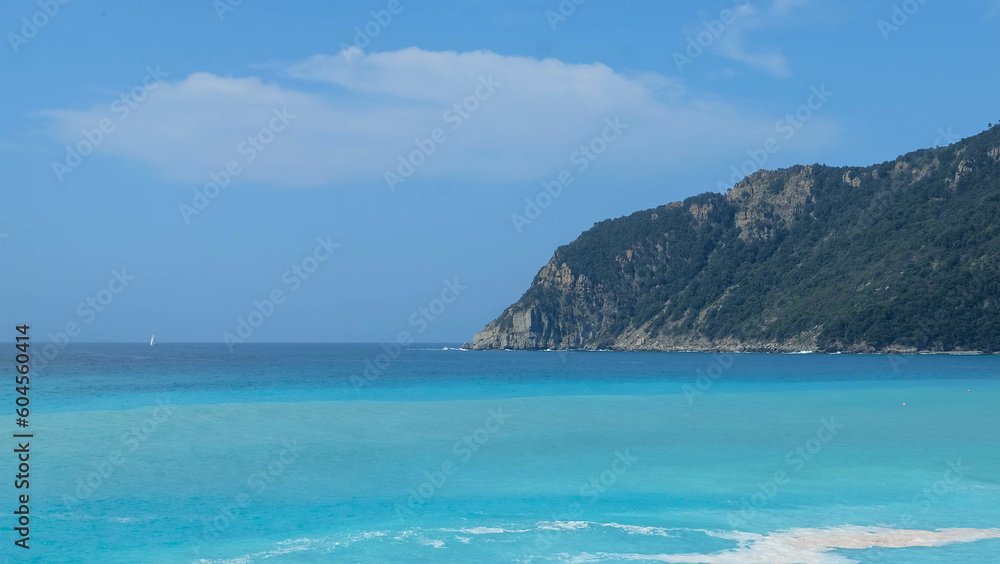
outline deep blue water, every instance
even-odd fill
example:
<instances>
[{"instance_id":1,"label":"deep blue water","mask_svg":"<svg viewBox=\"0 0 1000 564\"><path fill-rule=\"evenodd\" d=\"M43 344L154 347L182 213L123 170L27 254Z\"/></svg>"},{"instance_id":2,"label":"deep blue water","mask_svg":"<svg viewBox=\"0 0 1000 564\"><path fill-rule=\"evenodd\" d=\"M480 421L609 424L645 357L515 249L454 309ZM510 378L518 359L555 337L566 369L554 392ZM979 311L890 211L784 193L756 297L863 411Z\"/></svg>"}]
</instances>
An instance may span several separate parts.
<instances>
[{"instance_id":1,"label":"deep blue water","mask_svg":"<svg viewBox=\"0 0 1000 564\"><path fill-rule=\"evenodd\" d=\"M380 345L246 345L231 354L224 345L77 345L32 371L32 549L15 551L9 526L3 554L18 562L659 562L844 564L851 562L1000 562L1000 357L572 352L469 352L424 345L386 352ZM8 478L4 499L11 506L16 492ZM7 437L14 431L12 416L1 420ZM10 406L14 386L7 386L0 399ZM12 476L12 456L3 463Z\"/></svg>"}]
</instances>

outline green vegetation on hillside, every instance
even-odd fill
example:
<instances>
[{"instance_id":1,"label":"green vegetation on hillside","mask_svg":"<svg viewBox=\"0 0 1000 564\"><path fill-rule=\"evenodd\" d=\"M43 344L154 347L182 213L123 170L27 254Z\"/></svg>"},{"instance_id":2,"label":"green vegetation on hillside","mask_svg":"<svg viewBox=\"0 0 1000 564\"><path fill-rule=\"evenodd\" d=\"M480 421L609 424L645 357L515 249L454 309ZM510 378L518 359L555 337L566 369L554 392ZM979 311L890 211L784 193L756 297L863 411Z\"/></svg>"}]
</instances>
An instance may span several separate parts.
<instances>
[{"instance_id":1,"label":"green vegetation on hillside","mask_svg":"<svg viewBox=\"0 0 1000 564\"><path fill-rule=\"evenodd\" d=\"M624 331L641 331L661 341L684 337L751 342L784 342L801 335L812 335L819 350L905 349L997 351L1000 345L1000 126L948 147L918 151L873 167L801 167L753 175L743 182L764 184L726 195L707 193L673 204L598 223L573 242L558 249L553 260L592 283L587 295L572 295L538 277L523 298L494 323L510 331L510 313L535 308L554 320L539 337L559 346L580 322L596 328L588 338L568 346L587 348L612 346ZM803 180L809 185L800 202L794 190Z\"/></svg>"}]
</instances>

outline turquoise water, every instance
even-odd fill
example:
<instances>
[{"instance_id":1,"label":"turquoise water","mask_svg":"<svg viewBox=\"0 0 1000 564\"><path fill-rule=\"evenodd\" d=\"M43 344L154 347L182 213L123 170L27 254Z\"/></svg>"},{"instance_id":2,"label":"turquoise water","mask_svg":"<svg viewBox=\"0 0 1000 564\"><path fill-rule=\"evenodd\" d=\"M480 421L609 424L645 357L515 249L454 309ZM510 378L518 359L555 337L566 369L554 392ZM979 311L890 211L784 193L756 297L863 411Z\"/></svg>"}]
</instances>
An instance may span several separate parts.
<instances>
[{"instance_id":1,"label":"turquoise water","mask_svg":"<svg viewBox=\"0 0 1000 564\"><path fill-rule=\"evenodd\" d=\"M293 562L641 562L837 564L851 563L1000 562L1000 357L508 352L469 352L431 347L384 351L377 345L261 345L241 347L232 356L223 345L72 345L32 374L31 550L14 549L9 510L2 555L14 562L282 563ZM14 508L13 481L4 479L4 505ZM1 420L10 446L14 416ZM13 457L8 453L2 467L13 476ZM0 401L12 404L12 386L7 386Z\"/></svg>"}]
</instances>

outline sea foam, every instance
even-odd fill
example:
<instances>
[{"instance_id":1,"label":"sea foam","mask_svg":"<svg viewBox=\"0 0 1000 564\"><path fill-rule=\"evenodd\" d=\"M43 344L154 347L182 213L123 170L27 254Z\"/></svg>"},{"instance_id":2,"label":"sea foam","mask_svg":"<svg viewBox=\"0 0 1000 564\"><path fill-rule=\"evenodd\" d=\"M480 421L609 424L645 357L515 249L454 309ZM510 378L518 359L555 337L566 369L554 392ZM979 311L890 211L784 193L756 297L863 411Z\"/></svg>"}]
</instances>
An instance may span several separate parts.
<instances>
[{"instance_id":1,"label":"sea foam","mask_svg":"<svg viewBox=\"0 0 1000 564\"><path fill-rule=\"evenodd\" d=\"M711 536L739 541L740 547L709 554L694 553L682 554L590 553L575 555L564 555L563 561L573 564L582 564L612 560L645 561L688 564L853 564L860 561L832 552L838 549L900 548L915 547L937 547L955 543L973 542L984 539L1000 538L1000 529L947 528L936 531L847 526L824 529L795 529L763 535L738 532L710 532Z\"/></svg>"}]
</instances>

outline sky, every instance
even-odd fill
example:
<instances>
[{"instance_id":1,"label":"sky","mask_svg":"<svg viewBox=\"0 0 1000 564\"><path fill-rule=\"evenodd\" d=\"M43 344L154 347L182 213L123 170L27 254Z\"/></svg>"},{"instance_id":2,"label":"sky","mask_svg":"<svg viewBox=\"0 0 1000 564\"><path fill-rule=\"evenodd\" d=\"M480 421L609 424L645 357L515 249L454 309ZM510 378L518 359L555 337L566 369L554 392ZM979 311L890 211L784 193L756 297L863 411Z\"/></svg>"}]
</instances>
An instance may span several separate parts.
<instances>
[{"instance_id":1,"label":"sky","mask_svg":"<svg viewBox=\"0 0 1000 564\"><path fill-rule=\"evenodd\" d=\"M801 164L867 165L978 133L1000 118L996 95L1000 81L1000 1L743 0L678 2L583 0L358 0L351 2L232 0L33 0L9 0L1 5L0 182L0 318L9 325L29 323L35 339L62 342L142 342L154 334L162 342L393 342L405 331L413 341L463 343L520 297L557 247L570 242L594 223L710 191L724 191L749 172Z\"/></svg>"}]
</instances>

